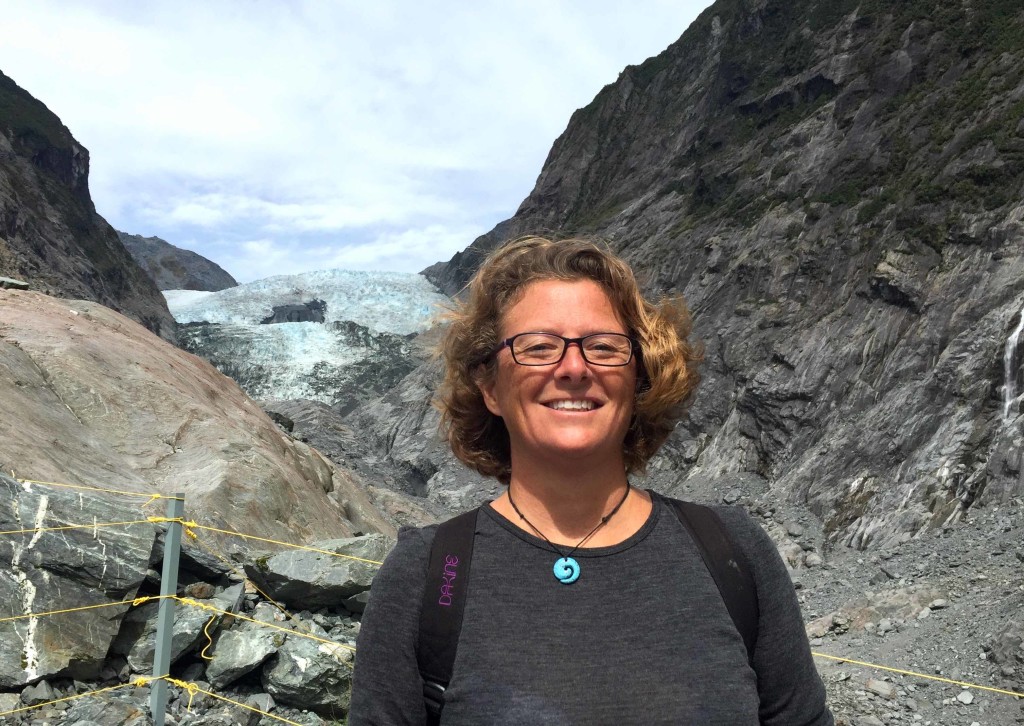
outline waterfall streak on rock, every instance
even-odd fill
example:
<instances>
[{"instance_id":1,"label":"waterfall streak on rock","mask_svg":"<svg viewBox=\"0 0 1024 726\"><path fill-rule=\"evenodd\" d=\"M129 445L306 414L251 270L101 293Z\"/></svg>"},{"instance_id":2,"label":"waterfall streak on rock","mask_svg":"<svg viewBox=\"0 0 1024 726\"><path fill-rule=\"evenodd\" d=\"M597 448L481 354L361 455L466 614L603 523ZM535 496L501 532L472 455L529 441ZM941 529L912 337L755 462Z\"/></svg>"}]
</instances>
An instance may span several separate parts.
<instances>
[{"instance_id":1,"label":"waterfall streak on rock","mask_svg":"<svg viewBox=\"0 0 1024 726\"><path fill-rule=\"evenodd\" d=\"M1018 346L1020 336L1024 329L1024 310L1021 311L1018 325L1007 340L1004 352L1004 397L1003 422L1009 421L1011 408L1017 396L1017 381L1020 364Z\"/></svg>"}]
</instances>

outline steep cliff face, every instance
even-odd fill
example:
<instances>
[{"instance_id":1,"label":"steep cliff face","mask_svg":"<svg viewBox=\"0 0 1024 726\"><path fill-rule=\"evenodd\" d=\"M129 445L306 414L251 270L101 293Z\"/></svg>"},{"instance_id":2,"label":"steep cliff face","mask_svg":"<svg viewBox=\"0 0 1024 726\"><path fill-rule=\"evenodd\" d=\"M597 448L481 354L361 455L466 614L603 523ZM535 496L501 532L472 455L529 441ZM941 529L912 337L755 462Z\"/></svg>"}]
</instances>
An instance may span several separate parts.
<instances>
[{"instance_id":1,"label":"steep cliff face","mask_svg":"<svg viewBox=\"0 0 1024 726\"><path fill-rule=\"evenodd\" d=\"M703 480L721 485L752 478L812 508L833 540L864 547L919 534L958 515L975 501L1001 502L1024 493L1021 456L1020 359L1014 334L1024 302L1024 122L1024 17L1017 2L970 0L947 7L918 1L719 0L666 52L626 71L574 117L552 149L533 191L514 216L445 264L424 273L450 295L459 290L490 248L513 235L534 231L603 236L644 275L651 290L685 295L694 313L697 335L706 344L705 380L689 422L678 430L658 467L670 491Z\"/></svg>"},{"instance_id":2,"label":"steep cliff face","mask_svg":"<svg viewBox=\"0 0 1024 726\"><path fill-rule=\"evenodd\" d=\"M145 237L118 231L118 238L134 259L148 274L160 290L184 290L217 291L237 286L237 281L219 265L192 251L180 248L158 237Z\"/></svg>"},{"instance_id":3,"label":"steep cliff face","mask_svg":"<svg viewBox=\"0 0 1024 726\"><path fill-rule=\"evenodd\" d=\"M88 190L89 154L52 112L0 72L0 274L29 282L32 288L48 294L95 301L122 312L168 340L174 340L175 324L158 289L123 247L114 229L96 212Z\"/></svg>"}]
</instances>

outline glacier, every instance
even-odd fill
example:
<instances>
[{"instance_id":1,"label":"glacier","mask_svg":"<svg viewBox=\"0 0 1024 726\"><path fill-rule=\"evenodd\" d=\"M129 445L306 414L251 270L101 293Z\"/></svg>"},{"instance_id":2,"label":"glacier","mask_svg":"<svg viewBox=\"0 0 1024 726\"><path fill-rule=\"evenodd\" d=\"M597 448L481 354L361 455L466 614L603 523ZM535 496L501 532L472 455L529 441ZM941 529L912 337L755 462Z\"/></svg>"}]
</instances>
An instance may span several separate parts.
<instances>
[{"instance_id":1,"label":"glacier","mask_svg":"<svg viewBox=\"0 0 1024 726\"><path fill-rule=\"evenodd\" d=\"M178 323L200 322L241 325L256 324L272 314L274 306L303 304L317 299L326 302L326 322L353 321L374 331L407 334L428 329L439 307L449 300L421 275L412 273L326 270L298 274L275 276L215 292L184 290L163 291L170 311Z\"/></svg>"},{"instance_id":2,"label":"glacier","mask_svg":"<svg viewBox=\"0 0 1024 726\"><path fill-rule=\"evenodd\" d=\"M170 311L180 326L179 337L182 347L206 359L238 383L253 399L312 399L334 406L343 413L365 400L383 394L423 358L413 340L416 334L428 330L449 300L419 274L328 270L267 278L217 292L182 290L163 291ZM284 306L303 306L313 303L323 310L323 322L265 322Z\"/></svg>"}]
</instances>

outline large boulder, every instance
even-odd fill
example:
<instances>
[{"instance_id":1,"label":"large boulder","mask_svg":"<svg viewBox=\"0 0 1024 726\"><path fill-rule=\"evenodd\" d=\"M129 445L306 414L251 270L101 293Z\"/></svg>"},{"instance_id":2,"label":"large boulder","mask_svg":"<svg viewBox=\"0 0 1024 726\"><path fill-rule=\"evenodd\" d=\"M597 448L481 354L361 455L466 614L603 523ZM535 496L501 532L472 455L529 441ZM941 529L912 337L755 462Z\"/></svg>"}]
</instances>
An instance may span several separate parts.
<instances>
[{"instance_id":1,"label":"large boulder","mask_svg":"<svg viewBox=\"0 0 1024 726\"><path fill-rule=\"evenodd\" d=\"M353 650L342 646L318 643L309 639L290 636L282 648L264 667L262 674L262 683L267 692L277 701L298 707L313 710L323 715L340 719L347 713L350 704L351 680L354 658Z\"/></svg>"},{"instance_id":2,"label":"large boulder","mask_svg":"<svg viewBox=\"0 0 1024 726\"><path fill-rule=\"evenodd\" d=\"M149 493L185 493L187 516L204 525L297 543L316 538L349 536L357 532L396 532L380 514L364 491L316 451L284 434L233 382L204 361L166 343L132 321L96 303L62 300L33 292L0 290L0 400L4 401L5 415L0 422L0 468L27 478L92 486L116 482L117 488ZM197 530L201 542L218 536L208 531Z\"/></svg>"},{"instance_id":3,"label":"large boulder","mask_svg":"<svg viewBox=\"0 0 1024 726\"><path fill-rule=\"evenodd\" d=\"M137 502L21 483L0 473L0 531L7 533L0 537L0 618L105 605L133 599L146 576L156 535L155 525L148 523ZM118 629L119 618L130 606L114 605L52 615L41 615L0 622L0 688L13 688L51 676L67 676L79 679L96 678ZM96 527L50 531L33 531L42 528L65 527L83 524ZM117 527L100 526L109 522L137 522Z\"/></svg>"},{"instance_id":4,"label":"large boulder","mask_svg":"<svg viewBox=\"0 0 1024 726\"><path fill-rule=\"evenodd\" d=\"M349 600L368 590L382 560L393 545L393 541L379 534L360 537L317 542L310 546L322 551L292 550L256 559L255 564L246 564L245 569L248 576L261 584L265 592L276 600L291 606L312 609L328 606L348 606ZM362 603L354 602L349 609L361 613Z\"/></svg>"},{"instance_id":5,"label":"large boulder","mask_svg":"<svg viewBox=\"0 0 1024 726\"><path fill-rule=\"evenodd\" d=\"M282 646L287 635L279 630L272 630L256 624L244 623L238 626L221 632L212 651L212 659L206 669L206 676L215 689L223 688L261 665Z\"/></svg>"}]
</instances>

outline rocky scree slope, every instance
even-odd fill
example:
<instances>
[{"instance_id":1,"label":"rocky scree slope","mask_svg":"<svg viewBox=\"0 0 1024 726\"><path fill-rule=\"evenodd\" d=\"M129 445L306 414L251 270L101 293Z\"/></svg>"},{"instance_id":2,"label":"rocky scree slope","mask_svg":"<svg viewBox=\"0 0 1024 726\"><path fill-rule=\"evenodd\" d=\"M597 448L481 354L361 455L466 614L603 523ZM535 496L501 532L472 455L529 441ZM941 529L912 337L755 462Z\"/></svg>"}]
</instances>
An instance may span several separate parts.
<instances>
[{"instance_id":1,"label":"rocky scree slope","mask_svg":"<svg viewBox=\"0 0 1024 726\"><path fill-rule=\"evenodd\" d=\"M48 108L0 72L0 275L27 281L33 289L61 297L92 300L124 313L167 340L175 340L175 324L159 291L119 241L116 231L96 212L88 189L89 153Z\"/></svg>"},{"instance_id":2,"label":"rocky scree slope","mask_svg":"<svg viewBox=\"0 0 1024 726\"><path fill-rule=\"evenodd\" d=\"M118 238L137 263L144 269L160 290L187 290L218 291L239 285L234 278L216 263L190 250L180 248L158 237L145 237L118 231Z\"/></svg>"},{"instance_id":3,"label":"rocky scree slope","mask_svg":"<svg viewBox=\"0 0 1024 726\"><path fill-rule=\"evenodd\" d=\"M707 350L703 383L688 423L680 427L657 466L669 492L707 483L755 480L786 500L805 503L824 524L827 540L864 549L922 535L955 519L971 504L1006 502L1023 493L1020 357L1015 335L1024 301L1024 121L1024 14L1009 0L974 0L942 7L920 1L719 0L665 52L625 71L573 117L553 147L533 191L511 218L426 275L451 295L460 289L488 250L513 235L543 230L604 237L640 271L652 291L685 295Z\"/></svg>"}]
</instances>

